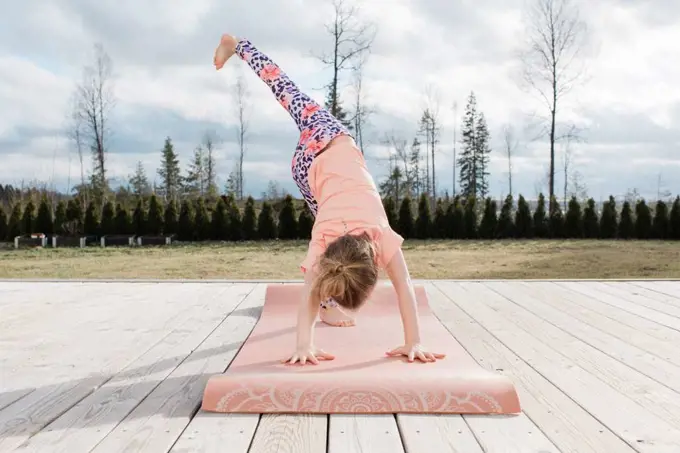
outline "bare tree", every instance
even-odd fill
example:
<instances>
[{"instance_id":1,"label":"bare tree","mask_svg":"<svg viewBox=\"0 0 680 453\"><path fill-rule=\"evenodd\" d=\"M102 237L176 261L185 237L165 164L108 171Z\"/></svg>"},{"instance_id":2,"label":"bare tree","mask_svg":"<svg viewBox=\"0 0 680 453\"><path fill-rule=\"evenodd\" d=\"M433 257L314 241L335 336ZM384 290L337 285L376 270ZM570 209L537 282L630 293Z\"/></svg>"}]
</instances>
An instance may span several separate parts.
<instances>
[{"instance_id":1,"label":"bare tree","mask_svg":"<svg viewBox=\"0 0 680 453\"><path fill-rule=\"evenodd\" d=\"M452 167L453 175L453 196L455 197L457 192L456 190L457 168L457 142L458 110L458 104L455 100L453 104L454 120L453 143L453 160Z\"/></svg>"},{"instance_id":2,"label":"bare tree","mask_svg":"<svg viewBox=\"0 0 680 453\"><path fill-rule=\"evenodd\" d=\"M549 195L554 196L556 125L558 109L564 96L568 94L585 73L576 65L586 41L586 25L580 18L579 12L572 0L534 0L533 7L529 9L527 29L527 48L522 57L524 81L529 89L536 92L549 111L549 129L542 134L549 132L550 150Z\"/></svg>"},{"instance_id":3,"label":"bare tree","mask_svg":"<svg viewBox=\"0 0 680 453\"><path fill-rule=\"evenodd\" d=\"M205 178L205 184L208 197L213 198L217 196L218 192L216 181L215 155L215 143L217 138L212 131L206 131L203 137L203 146L205 150L204 158Z\"/></svg>"},{"instance_id":4,"label":"bare tree","mask_svg":"<svg viewBox=\"0 0 680 453\"><path fill-rule=\"evenodd\" d=\"M94 61L92 65L85 66L82 79L75 92L75 107L73 115L76 125L75 133L77 140L82 140L81 144L91 149L93 160L93 169L92 182L95 189L101 197L107 188L106 169L106 156L110 132L109 125L109 116L115 102L113 87L112 61L101 44L95 44L94 49Z\"/></svg>"},{"instance_id":5,"label":"bare tree","mask_svg":"<svg viewBox=\"0 0 680 453\"><path fill-rule=\"evenodd\" d=\"M518 145L515 135L514 128L510 125L506 125L504 128L504 142L508 163L508 175L509 195L513 196L512 183L513 170L512 163L512 157Z\"/></svg>"},{"instance_id":6,"label":"bare tree","mask_svg":"<svg viewBox=\"0 0 680 453\"><path fill-rule=\"evenodd\" d=\"M66 131L66 135L74 143L79 159L81 180L80 187L83 188L87 187L85 180L84 158L83 151L83 125L84 123L83 118L79 111L79 103L75 94L72 99L71 109L69 113L68 124ZM90 201L86 198L85 202L87 203Z\"/></svg>"},{"instance_id":7,"label":"bare tree","mask_svg":"<svg viewBox=\"0 0 680 453\"><path fill-rule=\"evenodd\" d=\"M249 129L249 112L248 107L249 93L245 79L242 74L239 74L234 88L234 93L236 104L236 113L238 121L237 137L239 148L239 154L235 177L236 191L235 195L241 200L243 199L243 188L244 184L243 165L246 149L247 134Z\"/></svg>"},{"instance_id":8,"label":"bare tree","mask_svg":"<svg viewBox=\"0 0 680 453\"><path fill-rule=\"evenodd\" d=\"M427 167L426 174L426 185L427 183L426 193L430 193L433 201L436 199L436 173L435 156L440 133L439 118L439 91L429 84L424 91L425 104L424 111L420 121L420 132L426 136L426 163ZM430 175L430 159L431 161L431 178Z\"/></svg>"},{"instance_id":9,"label":"bare tree","mask_svg":"<svg viewBox=\"0 0 680 453\"><path fill-rule=\"evenodd\" d=\"M587 195L587 190L580 172L575 167L573 156L573 143L582 141L578 130L573 125L567 133L559 138L564 140L563 166L564 186L564 198L563 202L565 211L567 208L570 195L575 196L580 199L584 199Z\"/></svg>"},{"instance_id":10,"label":"bare tree","mask_svg":"<svg viewBox=\"0 0 680 453\"><path fill-rule=\"evenodd\" d=\"M346 120L346 113L342 110L339 98L339 78L342 71L356 67L351 65L364 54L370 50L375 37L375 31L372 24L363 24L358 19L358 9L354 6L347 6L344 0L332 0L334 15L333 21L325 27L333 39L332 52L316 57L323 63L332 69L332 81L327 85L328 91L327 107L331 113L350 127L351 123Z\"/></svg>"},{"instance_id":11,"label":"bare tree","mask_svg":"<svg viewBox=\"0 0 680 453\"><path fill-rule=\"evenodd\" d=\"M368 118L374 111L371 107L367 106L366 99L364 98L363 79L363 74L366 61L365 54L357 58L358 62L353 71L353 84L355 99L353 121L354 134L357 140L357 143L362 152L365 153L364 130L368 122Z\"/></svg>"}]
</instances>

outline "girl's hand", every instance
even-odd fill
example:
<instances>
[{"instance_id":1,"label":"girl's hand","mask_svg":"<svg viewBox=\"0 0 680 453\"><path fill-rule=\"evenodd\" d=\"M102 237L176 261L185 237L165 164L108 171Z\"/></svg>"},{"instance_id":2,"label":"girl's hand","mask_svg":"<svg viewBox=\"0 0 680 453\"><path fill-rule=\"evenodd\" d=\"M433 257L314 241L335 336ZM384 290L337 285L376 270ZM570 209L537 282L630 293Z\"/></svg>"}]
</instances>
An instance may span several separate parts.
<instances>
[{"instance_id":1,"label":"girl's hand","mask_svg":"<svg viewBox=\"0 0 680 453\"><path fill-rule=\"evenodd\" d=\"M305 365L307 361L308 361L315 365L319 364L319 359L324 360L333 360L335 357L321 349L310 347L306 347L304 348L298 348L295 353L281 360L282 363L294 364L299 361L301 365Z\"/></svg>"},{"instance_id":2,"label":"girl's hand","mask_svg":"<svg viewBox=\"0 0 680 453\"><path fill-rule=\"evenodd\" d=\"M445 354L429 352L426 348L419 344L408 345L408 344L394 349L386 353L389 356L393 357L402 355L408 357L408 362L413 362L416 358L424 362L435 362L436 360L445 358Z\"/></svg>"}]
</instances>

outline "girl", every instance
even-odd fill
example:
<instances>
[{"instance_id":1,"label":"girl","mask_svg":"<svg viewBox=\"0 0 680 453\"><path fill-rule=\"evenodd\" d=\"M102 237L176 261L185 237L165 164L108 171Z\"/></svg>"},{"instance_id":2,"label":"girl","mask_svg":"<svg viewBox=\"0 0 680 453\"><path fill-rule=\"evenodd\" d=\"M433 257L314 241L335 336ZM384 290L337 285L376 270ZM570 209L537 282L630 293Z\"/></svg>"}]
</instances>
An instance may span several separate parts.
<instances>
[{"instance_id":1,"label":"girl","mask_svg":"<svg viewBox=\"0 0 680 453\"><path fill-rule=\"evenodd\" d=\"M247 40L239 40L229 35L223 35L215 52L214 63L217 70L221 69L229 58L237 53L268 86L279 102L294 119L300 131L300 137L292 161L293 178L315 219L307 255L301 265L305 278L304 290L298 313L297 345L294 353L283 359L283 363L318 364L318 359L333 360L334 356L313 346L313 327L318 313L323 322L337 327L349 327L355 324L354 318L347 313L356 310L365 303L378 281L378 268L385 268L397 293L404 329L404 344L386 353L390 356L406 355L411 363L416 359L428 363L445 357L441 354L433 353L420 344L420 335L414 290L401 248L403 239L390 228L382 202L374 182L367 169L364 158L347 129L332 115L299 89L276 64Z\"/></svg>"}]
</instances>

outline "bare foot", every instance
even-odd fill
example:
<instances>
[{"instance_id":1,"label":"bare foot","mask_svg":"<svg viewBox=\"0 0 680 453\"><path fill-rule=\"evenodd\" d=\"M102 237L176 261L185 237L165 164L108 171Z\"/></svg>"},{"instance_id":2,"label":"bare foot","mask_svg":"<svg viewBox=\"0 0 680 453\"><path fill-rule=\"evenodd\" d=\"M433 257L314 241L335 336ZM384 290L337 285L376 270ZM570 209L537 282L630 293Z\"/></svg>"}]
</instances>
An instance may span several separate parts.
<instances>
[{"instance_id":1,"label":"bare foot","mask_svg":"<svg viewBox=\"0 0 680 453\"><path fill-rule=\"evenodd\" d=\"M222 35L220 43L215 52L214 59L214 64L217 70L221 69L229 58L234 55L237 43L236 39L232 36L227 34Z\"/></svg>"},{"instance_id":2,"label":"bare foot","mask_svg":"<svg viewBox=\"0 0 680 453\"><path fill-rule=\"evenodd\" d=\"M338 327L350 327L356 325L354 318L348 315L341 310L340 307L331 305L323 304L320 309L320 313L319 313L321 321L331 326Z\"/></svg>"}]
</instances>

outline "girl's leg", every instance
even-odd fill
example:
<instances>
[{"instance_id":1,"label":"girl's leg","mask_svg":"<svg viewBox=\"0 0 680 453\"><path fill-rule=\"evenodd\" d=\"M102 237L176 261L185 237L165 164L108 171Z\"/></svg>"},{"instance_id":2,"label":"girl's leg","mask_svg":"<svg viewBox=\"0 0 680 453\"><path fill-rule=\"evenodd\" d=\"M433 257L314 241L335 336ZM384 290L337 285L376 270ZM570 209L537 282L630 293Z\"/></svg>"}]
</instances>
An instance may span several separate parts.
<instances>
[{"instance_id":1,"label":"girl's leg","mask_svg":"<svg viewBox=\"0 0 680 453\"><path fill-rule=\"evenodd\" d=\"M323 109L314 100L300 90L297 86L274 61L255 47L249 40L241 39L236 48L236 54L248 64L251 68L269 87L279 102L289 113L296 123L301 132L309 127L309 118L313 113Z\"/></svg>"}]
</instances>

